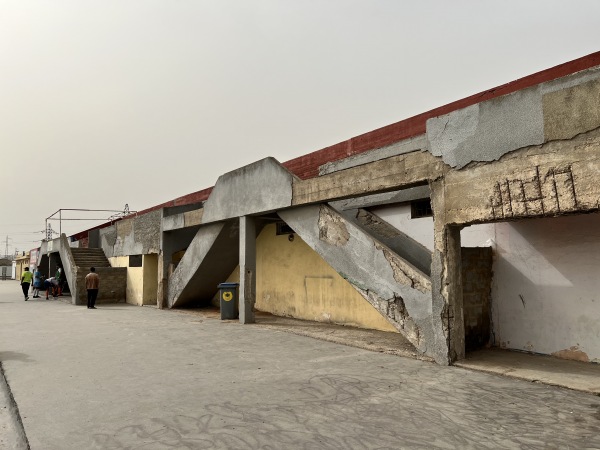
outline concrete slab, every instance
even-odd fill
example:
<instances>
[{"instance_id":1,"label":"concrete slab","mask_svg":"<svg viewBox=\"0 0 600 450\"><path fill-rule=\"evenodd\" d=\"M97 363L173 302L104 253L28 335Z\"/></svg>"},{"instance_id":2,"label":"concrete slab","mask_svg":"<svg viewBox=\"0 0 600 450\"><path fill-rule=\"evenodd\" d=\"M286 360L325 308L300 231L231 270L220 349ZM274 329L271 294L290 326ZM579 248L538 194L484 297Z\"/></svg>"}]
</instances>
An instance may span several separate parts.
<instances>
[{"instance_id":1,"label":"concrete slab","mask_svg":"<svg viewBox=\"0 0 600 450\"><path fill-rule=\"evenodd\" d=\"M54 300L22 302L17 282L0 282L0 359L20 412L31 449L105 449L109 448L252 449L483 448L600 448L600 398L589 394L354 348L252 325L210 319L172 311L123 304L101 306L96 311Z\"/></svg>"},{"instance_id":2,"label":"concrete slab","mask_svg":"<svg viewBox=\"0 0 600 450\"><path fill-rule=\"evenodd\" d=\"M474 352L467 354L467 358L454 364L458 367L503 375L514 378L568 388L600 395L600 364L587 363L576 361L560 359L551 356L530 354L526 353L497 349L488 349Z\"/></svg>"}]
</instances>

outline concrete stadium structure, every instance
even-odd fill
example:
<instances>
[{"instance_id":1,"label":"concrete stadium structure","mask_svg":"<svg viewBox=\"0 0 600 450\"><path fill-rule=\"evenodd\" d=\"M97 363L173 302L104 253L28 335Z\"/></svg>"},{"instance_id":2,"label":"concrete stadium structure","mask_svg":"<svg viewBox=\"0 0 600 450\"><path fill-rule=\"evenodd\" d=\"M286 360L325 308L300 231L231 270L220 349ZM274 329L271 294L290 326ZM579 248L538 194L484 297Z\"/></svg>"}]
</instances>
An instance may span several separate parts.
<instances>
[{"instance_id":1,"label":"concrete stadium structure","mask_svg":"<svg viewBox=\"0 0 600 450\"><path fill-rule=\"evenodd\" d=\"M63 264L75 304L85 303L81 280L91 264L90 249L102 249L98 262L104 282L98 301L125 301L135 304L156 304L162 308L198 307L214 302L219 282L238 281L240 322L253 323L255 309L281 315L402 333L421 354L445 365L464 358L466 350L490 345L600 363L600 281L596 274L600 265L600 80L600 51L281 164L270 157L220 176L216 185L76 235L42 243L38 265L43 268Z\"/></svg>"}]
</instances>

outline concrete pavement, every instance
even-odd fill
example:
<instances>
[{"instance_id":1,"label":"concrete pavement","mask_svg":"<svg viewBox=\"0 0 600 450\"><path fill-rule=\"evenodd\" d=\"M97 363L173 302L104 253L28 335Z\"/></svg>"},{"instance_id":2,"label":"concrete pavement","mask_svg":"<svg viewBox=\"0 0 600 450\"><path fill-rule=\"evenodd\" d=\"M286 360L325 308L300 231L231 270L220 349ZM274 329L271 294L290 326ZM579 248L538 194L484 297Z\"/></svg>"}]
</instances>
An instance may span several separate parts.
<instances>
[{"instance_id":1,"label":"concrete pavement","mask_svg":"<svg viewBox=\"0 0 600 450\"><path fill-rule=\"evenodd\" d=\"M505 448L600 448L600 398L590 394L369 351L264 328L169 311L125 305L100 305L96 311L54 300L22 301L17 281L1 281L0 286L0 358L32 449L163 449L238 449Z\"/></svg>"}]
</instances>

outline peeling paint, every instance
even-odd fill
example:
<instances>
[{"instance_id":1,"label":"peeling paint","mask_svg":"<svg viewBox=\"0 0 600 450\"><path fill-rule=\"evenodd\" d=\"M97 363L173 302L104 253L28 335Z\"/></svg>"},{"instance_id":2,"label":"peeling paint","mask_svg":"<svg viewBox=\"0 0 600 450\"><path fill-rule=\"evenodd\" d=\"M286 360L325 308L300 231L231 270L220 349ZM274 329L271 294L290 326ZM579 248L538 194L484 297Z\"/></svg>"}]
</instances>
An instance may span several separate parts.
<instances>
[{"instance_id":1,"label":"peeling paint","mask_svg":"<svg viewBox=\"0 0 600 450\"><path fill-rule=\"evenodd\" d=\"M350 237L348 230L342 218L333 214L327 207L321 206L319 214L318 224L319 230L319 239L332 245L339 247L345 246Z\"/></svg>"},{"instance_id":2,"label":"peeling paint","mask_svg":"<svg viewBox=\"0 0 600 450\"><path fill-rule=\"evenodd\" d=\"M558 358L578 361L585 362L590 362L588 355L584 352L580 350L578 346L572 346L571 348L565 349L552 353L552 355Z\"/></svg>"},{"instance_id":3,"label":"peeling paint","mask_svg":"<svg viewBox=\"0 0 600 450\"><path fill-rule=\"evenodd\" d=\"M402 297L395 293L392 299L383 299L376 292L361 289L355 286L357 290L363 297L367 301L386 317L390 323L410 341L414 345L422 352L421 333L419 328L410 316L407 310Z\"/></svg>"},{"instance_id":4,"label":"peeling paint","mask_svg":"<svg viewBox=\"0 0 600 450\"><path fill-rule=\"evenodd\" d=\"M424 276L418 273L416 269L389 250L375 242L375 247L383 252L384 256L389 263L392 270L395 281L404 285L407 285L414 289L418 290L423 293L431 292L431 281Z\"/></svg>"},{"instance_id":5,"label":"peeling paint","mask_svg":"<svg viewBox=\"0 0 600 450\"><path fill-rule=\"evenodd\" d=\"M393 238L398 236L399 232L393 228L393 227L379 219L377 216L363 209L358 209L356 215L357 220L365 227L374 231L376 235L386 237Z\"/></svg>"}]
</instances>

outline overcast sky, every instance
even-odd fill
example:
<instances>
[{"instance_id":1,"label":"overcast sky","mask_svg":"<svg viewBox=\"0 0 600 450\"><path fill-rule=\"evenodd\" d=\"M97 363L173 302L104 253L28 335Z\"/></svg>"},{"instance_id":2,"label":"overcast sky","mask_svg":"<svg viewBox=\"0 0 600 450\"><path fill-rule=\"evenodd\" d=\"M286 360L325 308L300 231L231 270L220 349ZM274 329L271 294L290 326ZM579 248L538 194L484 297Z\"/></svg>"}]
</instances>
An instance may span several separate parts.
<instances>
[{"instance_id":1,"label":"overcast sky","mask_svg":"<svg viewBox=\"0 0 600 450\"><path fill-rule=\"evenodd\" d=\"M600 50L600 1L368 0L39 0L0 0L0 253L4 253L7 235L9 252L37 247L46 218L61 208L122 210L126 202L132 210L141 210L215 184L217 176L270 155L283 162L495 86ZM62 231L69 235L103 222L62 222ZM113 213L101 212L92 217L104 219ZM88 216L64 213L63 217L83 218Z\"/></svg>"}]
</instances>

